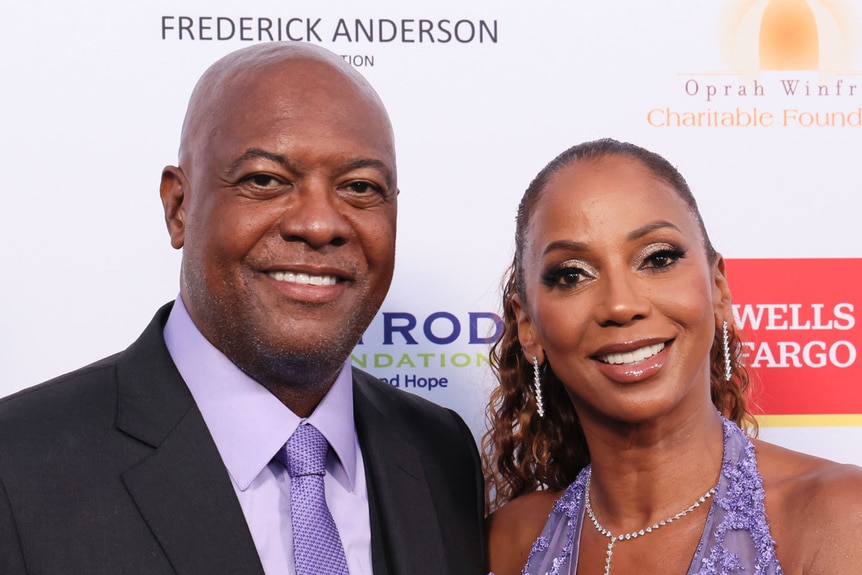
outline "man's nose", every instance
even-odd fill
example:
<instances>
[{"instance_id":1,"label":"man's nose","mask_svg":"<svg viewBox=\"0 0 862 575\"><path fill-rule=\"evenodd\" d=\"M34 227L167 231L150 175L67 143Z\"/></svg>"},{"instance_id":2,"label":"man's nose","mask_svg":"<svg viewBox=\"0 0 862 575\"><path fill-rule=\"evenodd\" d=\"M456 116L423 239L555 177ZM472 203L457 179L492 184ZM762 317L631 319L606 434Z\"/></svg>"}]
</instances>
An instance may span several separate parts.
<instances>
[{"instance_id":1,"label":"man's nose","mask_svg":"<svg viewBox=\"0 0 862 575\"><path fill-rule=\"evenodd\" d=\"M329 245L343 245L351 235L351 226L343 211L349 207L338 196L333 186L321 181L310 181L303 184L283 211L279 224L279 231L285 241L301 241L316 249Z\"/></svg>"}]
</instances>

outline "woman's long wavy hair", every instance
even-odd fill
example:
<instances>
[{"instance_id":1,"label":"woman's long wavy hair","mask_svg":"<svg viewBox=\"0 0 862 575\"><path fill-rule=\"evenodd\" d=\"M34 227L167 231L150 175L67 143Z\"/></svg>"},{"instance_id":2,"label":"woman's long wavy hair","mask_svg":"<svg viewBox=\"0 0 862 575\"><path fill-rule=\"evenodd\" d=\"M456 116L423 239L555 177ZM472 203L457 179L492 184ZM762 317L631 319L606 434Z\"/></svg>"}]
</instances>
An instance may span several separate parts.
<instances>
[{"instance_id":1,"label":"woman's long wavy hair","mask_svg":"<svg viewBox=\"0 0 862 575\"><path fill-rule=\"evenodd\" d=\"M515 295L526 302L523 258L526 231L538 201L550 178L560 170L576 162L610 156L624 156L639 161L659 178L672 186L691 211L701 230L708 259L713 263L718 256L709 239L695 200L683 176L664 157L637 146L608 138L576 145L562 153L539 172L526 191L519 206L516 224L516 243L514 259L503 285L503 330L491 350L490 364L500 384L491 392L486 418L488 429L482 441L489 509L493 510L521 495L540 489L561 490L573 482L580 470L591 461L588 447L577 415L565 390L547 362L541 369L545 416L539 418L532 388L533 368L519 342L517 320L511 303ZM741 361L742 342L734 327L729 325L732 373L730 381L725 381L722 332L717 328L711 350L711 398L717 409L725 416L753 434L757 433L757 422L747 408L748 374Z\"/></svg>"}]
</instances>

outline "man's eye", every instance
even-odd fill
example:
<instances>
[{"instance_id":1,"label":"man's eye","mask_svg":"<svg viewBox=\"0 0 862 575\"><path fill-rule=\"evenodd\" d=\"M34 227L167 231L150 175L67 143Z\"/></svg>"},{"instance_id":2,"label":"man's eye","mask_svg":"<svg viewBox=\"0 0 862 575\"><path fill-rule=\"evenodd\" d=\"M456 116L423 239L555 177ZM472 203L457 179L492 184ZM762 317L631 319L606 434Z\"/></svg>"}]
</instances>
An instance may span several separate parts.
<instances>
[{"instance_id":1,"label":"man's eye","mask_svg":"<svg viewBox=\"0 0 862 575\"><path fill-rule=\"evenodd\" d=\"M346 186L353 192L359 194L363 194L375 192L380 192L380 188L375 185L365 181L356 181L349 184Z\"/></svg>"},{"instance_id":2,"label":"man's eye","mask_svg":"<svg viewBox=\"0 0 862 575\"><path fill-rule=\"evenodd\" d=\"M256 186L261 187L269 187L278 183L278 182L273 176L266 174L256 174L246 177L245 181L249 182Z\"/></svg>"}]
</instances>

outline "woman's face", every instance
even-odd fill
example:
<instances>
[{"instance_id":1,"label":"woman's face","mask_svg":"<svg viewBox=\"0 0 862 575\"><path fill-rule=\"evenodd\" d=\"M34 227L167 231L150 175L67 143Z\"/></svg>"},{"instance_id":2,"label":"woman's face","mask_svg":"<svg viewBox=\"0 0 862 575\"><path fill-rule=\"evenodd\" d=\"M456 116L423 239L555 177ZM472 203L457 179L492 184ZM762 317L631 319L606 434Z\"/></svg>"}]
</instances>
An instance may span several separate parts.
<instances>
[{"instance_id":1,"label":"woman's face","mask_svg":"<svg viewBox=\"0 0 862 575\"><path fill-rule=\"evenodd\" d=\"M720 256L713 264L707 259L702 235L694 216L672 187L636 160L627 157L607 156L572 164L553 175L544 189L526 231L523 261L526 301L515 300L520 342L530 359L546 357L583 419L591 413L626 422L642 422L668 413L681 405L703 408L702 402L709 402L709 354L717 322L729 316L730 297Z\"/></svg>"}]
</instances>

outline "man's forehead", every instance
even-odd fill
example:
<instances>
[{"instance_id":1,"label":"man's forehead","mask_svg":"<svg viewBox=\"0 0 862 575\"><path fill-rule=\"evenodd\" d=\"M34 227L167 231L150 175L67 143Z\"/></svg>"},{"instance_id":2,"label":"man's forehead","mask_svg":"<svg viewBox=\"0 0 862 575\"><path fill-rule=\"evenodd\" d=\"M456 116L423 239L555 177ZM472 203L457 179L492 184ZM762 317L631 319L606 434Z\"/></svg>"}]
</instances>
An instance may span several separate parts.
<instances>
[{"instance_id":1,"label":"man's forehead","mask_svg":"<svg viewBox=\"0 0 862 575\"><path fill-rule=\"evenodd\" d=\"M353 116L360 115L370 118L391 139L391 125L384 107L376 93L363 77L337 56L319 47L300 45L276 45L240 50L219 60L203 76L192 94L184 123L180 153L181 157L192 151L189 146L202 145L201 136L206 140L213 129L219 130L229 118L242 121L252 120L265 109L277 110L280 115L292 108L295 113L305 106L328 101L334 105L333 112L340 110Z\"/></svg>"},{"instance_id":2,"label":"man's forehead","mask_svg":"<svg viewBox=\"0 0 862 575\"><path fill-rule=\"evenodd\" d=\"M267 77L296 75L308 78L323 77L340 80L361 91L374 91L365 78L335 54L314 45L284 43L271 43L251 47L231 53L215 63L204 73L194 91L210 93L215 90L227 90L236 85L239 78L246 82Z\"/></svg>"},{"instance_id":3,"label":"man's forehead","mask_svg":"<svg viewBox=\"0 0 862 575\"><path fill-rule=\"evenodd\" d=\"M287 120L291 122L316 119L323 125L336 129L336 133L347 132L359 125L391 134L391 126L385 109L376 94L365 89L339 70L317 60L294 59L241 70L228 76L208 90L193 105L202 109L189 112L200 117L197 129L220 130L226 125L246 124L249 128L256 124L260 129L273 122Z\"/></svg>"}]
</instances>

